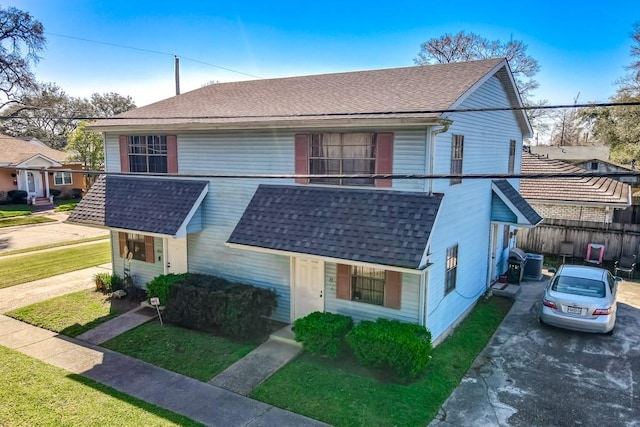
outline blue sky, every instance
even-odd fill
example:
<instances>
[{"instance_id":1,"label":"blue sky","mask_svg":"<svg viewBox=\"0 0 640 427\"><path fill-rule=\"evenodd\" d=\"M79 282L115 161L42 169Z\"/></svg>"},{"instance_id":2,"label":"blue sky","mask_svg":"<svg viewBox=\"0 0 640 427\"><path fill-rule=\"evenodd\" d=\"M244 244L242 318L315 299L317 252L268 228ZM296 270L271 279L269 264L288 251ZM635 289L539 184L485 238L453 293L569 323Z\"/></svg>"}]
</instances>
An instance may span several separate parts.
<instances>
[{"instance_id":1,"label":"blue sky","mask_svg":"<svg viewBox=\"0 0 640 427\"><path fill-rule=\"evenodd\" d=\"M200 87L211 81L225 82L250 79L246 76L184 59L190 58L265 78L392 67L411 66L422 42L441 35L466 30L490 39L518 39L528 45L528 53L540 62L541 70L535 78L541 83L536 96L554 104L571 103L579 91L581 101L606 101L615 91L614 83L630 62L632 23L640 21L640 2L631 0L613 0L600 7L582 1L486 2L460 0L456 2L410 1L398 0L379 5L370 1L271 1L218 2L166 1L11 0L2 2L3 7L14 6L29 12L43 23L47 34L47 46L34 72L39 81L55 81L72 96L88 96L94 92L114 92L132 96L139 106L172 96L175 91L172 56L91 43L53 35L59 34L181 55L181 87L183 92Z\"/></svg>"}]
</instances>

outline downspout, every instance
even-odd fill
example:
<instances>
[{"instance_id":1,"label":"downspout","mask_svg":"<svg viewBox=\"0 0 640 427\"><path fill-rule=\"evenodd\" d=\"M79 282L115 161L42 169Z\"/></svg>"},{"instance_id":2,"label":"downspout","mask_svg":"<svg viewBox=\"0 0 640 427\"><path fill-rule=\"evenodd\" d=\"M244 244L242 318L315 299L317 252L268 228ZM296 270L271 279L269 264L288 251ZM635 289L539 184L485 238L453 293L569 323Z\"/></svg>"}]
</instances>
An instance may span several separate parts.
<instances>
[{"instance_id":1,"label":"downspout","mask_svg":"<svg viewBox=\"0 0 640 427\"><path fill-rule=\"evenodd\" d=\"M432 174L434 173L435 145L436 136L441 133L447 132L452 122L449 119L443 122L442 127L434 128L427 132L426 139L428 140L426 141L427 149L425 155L425 169L429 169L425 171L425 175ZM433 179L429 179L427 184L426 179L424 185L424 191L431 195L433 192Z\"/></svg>"}]
</instances>

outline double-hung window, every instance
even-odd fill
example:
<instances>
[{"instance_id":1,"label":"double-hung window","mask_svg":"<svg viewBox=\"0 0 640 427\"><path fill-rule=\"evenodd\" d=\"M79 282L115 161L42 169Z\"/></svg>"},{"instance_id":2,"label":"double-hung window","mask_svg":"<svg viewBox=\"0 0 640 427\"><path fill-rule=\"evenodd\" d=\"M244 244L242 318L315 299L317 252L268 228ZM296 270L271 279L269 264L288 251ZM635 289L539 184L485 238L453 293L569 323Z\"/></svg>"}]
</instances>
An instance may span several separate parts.
<instances>
[{"instance_id":1,"label":"double-hung window","mask_svg":"<svg viewBox=\"0 0 640 427\"><path fill-rule=\"evenodd\" d=\"M463 157L464 135L452 135L451 156L451 165L450 172L452 175L457 174L462 174L463 166ZM462 182L462 178L450 178L450 185L458 184Z\"/></svg>"},{"instance_id":2,"label":"double-hung window","mask_svg":"<svg viewBox=\"0 0 640 427\"><path fill-rule=\"evenodd\" d=\"M72 183L72 176L71 172L54 172L54 185L58 186L67 185L71 185Z\"/></svg>"},{"instance_id":3,"label":"double-hung window","mask_svg":"<svg viewBox=\"0 0 640 427\"><path fill-rule=\"evenodd\" d=\"M508 168L508 172L509 174L513 174L515 169L515 161L516 145L516 141L514 140L510 140L509 151Z\"/></svg>"},{"instance_id":4,"label":"double-hung window","mask_svg":"<svg viewBox=\"0 0 640 427\"><path fill-rule=\"evenodd\" d=\"M319 133L310 135L309 166L310 175L351 175L355 174L366 175L374 174L376 170L376 133ZM359 186L374 186L374 178L343 178L319 177L310 179L310 183Z\"/></svg>"},{"instance_id":5,"label":"double-hung window","mask_svg":"<svg viewBox=\"0 0 640 427\"><path fill-rule=\"evenodd\" d=\"M384 305L384 300L385 278L386 274L385 270L367 267L356 266L352 268L351 276L352 284L351 288L353 293L352 300L379 305Z\"/></svg>"},{"instance_id":6,"label":"double-hung window","mask_svg":"<svg viewBox=\"0 0 640 427\"><path fill-rule=\"evenodd\" d=\"M129 171L134 172L161 173L167 173L167 137L164 135L147 135L143 136L129 136L128 141L128 149Z\"/></svg>"},{"instance_id":7,"label":"double-hung window","mask_svg":"<svg viewBox=\"0 0 640 427\"><path fill-rule=\"evenodd\" d=\"M445 283L445 295L449 293L456 288L456 283L457 276L458 256L458 246L457 244L446 249L446 260Z\"/></svg>"}]
</instances>

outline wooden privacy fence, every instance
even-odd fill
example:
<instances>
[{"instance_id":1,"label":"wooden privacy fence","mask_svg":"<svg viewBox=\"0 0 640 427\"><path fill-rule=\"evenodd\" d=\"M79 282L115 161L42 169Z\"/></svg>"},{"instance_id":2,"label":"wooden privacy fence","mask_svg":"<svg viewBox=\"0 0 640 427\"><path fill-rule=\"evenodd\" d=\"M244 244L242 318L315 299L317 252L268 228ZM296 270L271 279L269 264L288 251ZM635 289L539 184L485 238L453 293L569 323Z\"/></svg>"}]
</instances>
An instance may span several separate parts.
<instances>
[{"instance_id":1,"label":"wooden privacy fence","mask_svg":"<svg viewBox=\"0 0 640 427\"><path fill-rule=\"evenodd\" d=\"M560 249L560 243L564 241L570 241L574 243L574 253L575 261L583 259L586 255L588 243L603 243L605 247L604 259L608 261L616 260L623 255L639 255L640 235L640 224L629 224L613 223L605 224L597 222L551 219L545 219L543 223L534 228L522 228L518 230L517 239L517 246L526 252L545 254L558 254Z\"/></svg>"}]
</instances>

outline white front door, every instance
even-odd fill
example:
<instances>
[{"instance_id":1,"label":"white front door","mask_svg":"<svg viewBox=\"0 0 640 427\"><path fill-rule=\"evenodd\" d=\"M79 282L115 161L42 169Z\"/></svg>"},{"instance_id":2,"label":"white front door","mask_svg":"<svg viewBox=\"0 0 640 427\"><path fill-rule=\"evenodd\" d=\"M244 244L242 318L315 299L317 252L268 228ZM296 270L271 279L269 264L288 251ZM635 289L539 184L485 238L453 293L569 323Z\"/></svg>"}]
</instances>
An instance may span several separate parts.
<instances>
[{"instance_id":1,"label":"white front door","mask_svg":"<svg viewBox=\"0 0 640 427\"><path fill-rule=\"evenodd\" d=\"M324 263L320 261L303 258L293 257L294 276L294 281L293 285L294 299L293 320L303 317L315 311L324 311Z\"/></svg>"},{"instance_id":2,"label":"white front door","mask_svg":"<svg viewBox=\"0 0 640 427\"><path fill-rule=\"evenodd\" d=\"M497 277L497 265L498 259L497 255L498 241L498 225L492 224L491 249L490 274L489 281L487 282L492 283Z\"/></svg>"},{"instance_id":3,"label":"white front door","mask_svg":"<svg viewBox=\"0 0 640 427\"><path fill-rule=\"evenodd\" d=\"M38 173L31 171L27 171L27 191L30 196L35 196L39 197L43 196L42 189L42 181L40 173Z\"/></svg>"},{"instance_id":4,"label":"white front door","mask_svg":"<svg viewBox=\"0 0 640 427\"><path fill-rule=\"evenodd\" d=\"M166 254L167 272L176 274L185 273L188 271L187 255L187 237L179 238L173 238L169 237L167 240L167 249Z\"/></svg>"}]
</instances>

